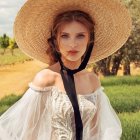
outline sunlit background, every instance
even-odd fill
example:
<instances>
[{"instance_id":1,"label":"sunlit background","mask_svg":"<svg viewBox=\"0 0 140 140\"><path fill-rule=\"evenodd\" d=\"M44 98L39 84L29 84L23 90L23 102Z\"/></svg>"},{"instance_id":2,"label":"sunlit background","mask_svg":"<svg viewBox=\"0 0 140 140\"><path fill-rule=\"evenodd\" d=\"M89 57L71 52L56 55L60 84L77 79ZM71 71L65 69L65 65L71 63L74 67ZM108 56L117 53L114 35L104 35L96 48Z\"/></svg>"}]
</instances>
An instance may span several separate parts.
<instances>
[{"instance_id":1,"label":"sunlit background","mask_svg":"<svg viewBox=\"0 0 140 140\"><path fill-rule=\"evenodd\" d=\"M25 4L26 0L0 0L0 36L4 34L5 32L8 36L12 37L13 35L13 23L17 13L20 8L23 4L24 2Z\"/></svg>"}]
</instances>

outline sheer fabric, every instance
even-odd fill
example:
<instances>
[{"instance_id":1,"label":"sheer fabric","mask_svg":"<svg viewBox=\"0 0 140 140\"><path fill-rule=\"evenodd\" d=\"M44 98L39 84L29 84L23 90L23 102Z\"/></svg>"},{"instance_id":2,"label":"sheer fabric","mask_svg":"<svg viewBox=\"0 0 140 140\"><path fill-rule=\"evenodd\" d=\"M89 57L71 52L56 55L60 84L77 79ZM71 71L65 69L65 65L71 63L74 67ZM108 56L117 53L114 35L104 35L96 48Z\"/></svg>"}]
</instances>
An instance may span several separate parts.
<instances>
[{"instance_id":1,"label":"sheer fabric","mask_svg":"<svg viewBox=\"0 0 140 140\"><path fill-rule=\"evenodd\" d=\"M29 87L21 99L8 109L5 113L0 116L0 140L75 140L75 133L74 112L70 101L66 93L59 90L57 87L53 86L45 87L46 88L37 87L31 83L29 83ZM84 95L78 95L78 100L80 112L84 127L83 136L83 140L120 140L121 135L122 131L121 123L116 113L112 107L109 100L107 96L102 89L104 89L101 85L95 92Z\"/></svg>"}]
</instances>

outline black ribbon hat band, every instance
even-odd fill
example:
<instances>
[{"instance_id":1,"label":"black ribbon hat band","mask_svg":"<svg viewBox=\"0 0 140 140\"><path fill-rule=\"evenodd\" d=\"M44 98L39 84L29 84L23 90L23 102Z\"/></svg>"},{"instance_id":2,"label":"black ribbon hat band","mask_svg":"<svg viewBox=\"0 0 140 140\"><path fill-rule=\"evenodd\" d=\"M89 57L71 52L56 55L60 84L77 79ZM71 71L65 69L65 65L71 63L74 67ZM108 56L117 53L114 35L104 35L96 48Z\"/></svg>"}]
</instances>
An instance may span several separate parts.
<instances>
[{"instance_id":1,"label":"black ribbon hat band","mask_svg":"<svg viewBox=\"0 0 140 140\"><path fill-rule=\"evenodd\" d=\"M74 110L75 125L76 131L76 140L82 140L83 134L83 125L79 109L78 101L76 91L74 79L74 76L73 75L78 72L84 69L85 69L86 66L89 60L94 44L93 39L94 41L94 34L91 34L90 39L91 41L89 45L85 56L83 60L78 68L79 69L76 69L72 70L64 66L64 65L57 51L55 51L57 57L61 67L60 73L62 78L65 89L68 96L72 104L72 106ZM53 42L52 42L54 47L55 47L54 42ZM52 40L53 41L53 37Z\"/></svg>"}]
</instances>

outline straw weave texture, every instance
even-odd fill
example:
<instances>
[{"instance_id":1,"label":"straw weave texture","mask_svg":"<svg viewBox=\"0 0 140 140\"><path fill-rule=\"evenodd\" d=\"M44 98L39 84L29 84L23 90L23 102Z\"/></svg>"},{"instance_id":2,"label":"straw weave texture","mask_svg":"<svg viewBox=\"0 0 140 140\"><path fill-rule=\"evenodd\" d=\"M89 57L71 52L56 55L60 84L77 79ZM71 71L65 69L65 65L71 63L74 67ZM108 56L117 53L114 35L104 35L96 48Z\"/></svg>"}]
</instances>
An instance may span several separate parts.
<instances>
[{"instance_id":1,"label":"straw weave texture","mask_svg":"<svg viewBox=\"0 0 140 140\"><path fill-rule=\"evenodd\" d=\"M86 12L91 15L95 23L95 40L94 47L92 51L90 59L88 63L96 62L102 59L107 57L117 51L127 40L130 34L131 30L132 23L131 21L131 17L128 11L125 6L121 4L118 0L28 0L19 11L15 20L14 27L14 35L17 43L20 49L26 54L31 57L39 60L45 63L49 64L49 59L46 53L48 46L47 40L50 36L50 31L52 27L53 20L56 15L61 12L61 13L70 10L82 10Z\"/></svg>"}]
</instances>

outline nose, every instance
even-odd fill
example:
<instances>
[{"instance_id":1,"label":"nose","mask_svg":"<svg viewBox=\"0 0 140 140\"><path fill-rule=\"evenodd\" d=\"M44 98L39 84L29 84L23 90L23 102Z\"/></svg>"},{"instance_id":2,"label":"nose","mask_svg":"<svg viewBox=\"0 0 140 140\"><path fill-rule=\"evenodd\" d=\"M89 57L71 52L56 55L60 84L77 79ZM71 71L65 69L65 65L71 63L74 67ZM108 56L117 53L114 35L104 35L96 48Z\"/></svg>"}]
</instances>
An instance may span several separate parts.
<instances>
[{"instance_id":1,"label":"nose","mask_svg":"<svg viewBox=\"0 0 140 140\"><path fill-rule=\"evenodd\" d=\"M77 45L76 39L71 39L69 43L69 45L71 48L75 48Z\"/></svg>"}]
</instances>

